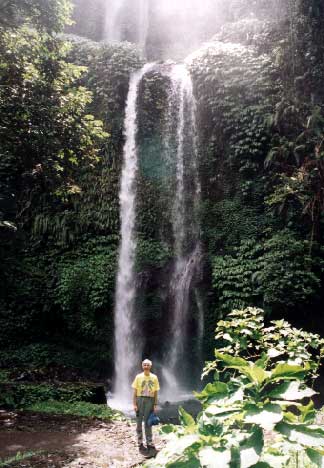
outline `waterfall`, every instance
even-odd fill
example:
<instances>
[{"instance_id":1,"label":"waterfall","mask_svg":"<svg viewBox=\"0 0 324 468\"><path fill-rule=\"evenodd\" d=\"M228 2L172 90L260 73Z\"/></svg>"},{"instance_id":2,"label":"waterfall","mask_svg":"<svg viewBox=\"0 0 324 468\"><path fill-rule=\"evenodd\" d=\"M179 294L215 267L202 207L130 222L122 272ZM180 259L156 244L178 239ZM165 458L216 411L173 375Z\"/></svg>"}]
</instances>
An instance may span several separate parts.
<instances>
[{"instance_id":1,"label":"waterfall","mask_svg":"<svg viewBox=\"0 0 324 468\"><path fill-rule=\"evenodd\" d=\"M172 212L173 246L175 259L169 287L171 310L168 344L168 351L164 357L163 376L173 397L178 396L183 388L182 373L179 368L185 369L184 363L191 361L185 354L188 347L187 338L191 304L195 303L197 311L197 341L201 340L203 315L201 302L195 292L195 283L200 272L201 258L201 248L199 237L198 207L200 198L200 188L197 165L198 151L195 102L190 75L185 65L160 66L161 73L167 74L170 84L168 88L168 105L166 113L166 126L163 132L165 162L175 172L170 182L172 187ZM136 217L136 183L138 168L138 147L136 142L138 130L137 102L139 85L143 77L154 65L148 64L132 76L126 105L124 159L121 180L120 197L121 219L121 238L116 293L115 320L115 403L125 405L130 399L130 383L140 362L144 343L137 327L135 313L136 281L134 267L136 248L135 221Z\"/></svg>"},{"instance_id":2,"label":"waterfall","mask_svg":"<svg viewBox=\"0 0 324 468\"><path fill-rule=\"evenodd\" d=\"M191 287L195 277L199 274L201 261L201 249L199 237L198 207L200 196L200 187L197 166L198 145L197 140L196 107L190 74L184 65L174 65L170 74L171 84L167 119L168 131L165 144L168 163L172 154L172 148L175 147L175 189L172 220L174 239L174 249L175 263L170 283L173 310L171 330L165 362L164 377L168 382L173 381L172 393L180 392L181 388L180 369L188 360L185 355L189 312L189 304ZM172 122L176 110L174 130L175 135L172 136ZM201 316L200 303L196 305ZM199 324L200 330L199 335L203 326Z\"/></svg>"},{"instance_id":3,"label":"waterfall","mask_svg":"<svg viewBox=\"0 0 324 468\"><path fill-rule=\"evenodd\" d=\"M146 44L148 32L149 24L149 0L139 0L138 13L138 22L137 26L138 34L138 43L144 57L145 57L146 51Z\"/></svg>"},{"instance_id":4,"label":"waterfall","mask_svg":"<svg viewBox=\"0 0 324 468\"><path fill-rule=\"evenodd\" d=\"M115 393L122 402L130 399L130 384L133 377L134 368L141 360L141 350L137 340L138 336L134 316L134 306L136 290L136 283L134 267L136 247L135 224L136 193L137 155L137 146L136 142L137 130L137 101L139 85L143 77L153 65L147 63L141 70L133 74L130 81L126 110L124 128L126 140L123 153L124 157L121 181L120 196L121 226L121 242L119 256L115 308L115 383L114 387Z\"/></svg>"},{"instance_id":5,"label":"waterfall","mask_svg":"<svg viewBox=\"0 0 324 468\"><path fill-rule=\"evenodd\" d=\"M122 33L119 20L119 17L123 7L125 0L108 0L106 4L105 21L105 26L104 37L108 42L117 41L121 41L122 37Z\"/></svg>"},{"instance_id":6,"label":"waterfall","mask_svg":"<svg viewBox=\"0 0 324 468\"><path fill-rule=\"evenodd\" d=\"M131 4L128 0L106 0L105 24L104 39L109 42L126 40L137 43L142 52L143 58L145 55L145 51L149 25L149 0L131 0ZM131 10L134 16L131 18L132 24L132 29L135 33L135 37L129 37L130 33L125 26L129 21L128 15Z\"/></svg>"}]
</instances>

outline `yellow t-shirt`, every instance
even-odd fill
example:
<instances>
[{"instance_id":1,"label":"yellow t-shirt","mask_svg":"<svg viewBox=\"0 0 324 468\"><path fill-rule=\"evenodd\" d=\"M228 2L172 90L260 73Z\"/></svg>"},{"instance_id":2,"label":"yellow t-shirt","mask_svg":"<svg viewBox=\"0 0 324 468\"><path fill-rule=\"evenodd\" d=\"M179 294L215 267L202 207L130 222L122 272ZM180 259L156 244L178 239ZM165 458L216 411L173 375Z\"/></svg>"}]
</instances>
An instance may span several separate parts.
<instances>
[{"instance_id":1,"label":"yellow t-shirt","mask_svg":"<svg viewBox=\"0 0 324 468\"><path fill-rule=\"evenodd\" d=\"M132 388L136 389L136 396L138 397L143 396L150 397L154 397L154 393L160 389L159 383L158 379L156 375L151 373L147 376L145 376L144 372L142 373L137 375L134 380L132 384Z\"/></svg>"}]
</instances>

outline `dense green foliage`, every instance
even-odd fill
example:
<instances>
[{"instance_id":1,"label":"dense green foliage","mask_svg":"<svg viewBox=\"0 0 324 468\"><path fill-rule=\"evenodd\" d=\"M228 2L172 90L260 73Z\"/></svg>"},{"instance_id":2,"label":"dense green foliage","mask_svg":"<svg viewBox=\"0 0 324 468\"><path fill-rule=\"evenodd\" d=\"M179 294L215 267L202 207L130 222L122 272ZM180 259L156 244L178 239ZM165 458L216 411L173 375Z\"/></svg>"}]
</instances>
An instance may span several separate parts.
<instances>
[{"instance_id":1,"label":"dense green foliage","mask_svg":"<svg viewBox=\"0 0 324 468\"><path fill-rule=\"evenodd\" d=\"M24 23L27 23L40 29L49 32L60 32L64 28L66 24L71 24L70 15L71 15L72 5L68 0L57 0L53 2L49 0L5 0L1 2L0 11L0 25L3 26L16 27Z\"/></svg>"},{"instance_id":2,"label":"dense green foliage","mask_svg":"<svg viewBox=\"0 0 324 468\"><path fill-rule=\"evenodd\" d=\"M302 309L320 290L321 257L309 254L309 241L298 240L290 230L283 230L262 243L249 240L243 241L240 246L236 248L233 254L214 258L213 271L213 278L214 286L219 295L220 308L225 311L235 307L243 307L251 303L262 305L271 311L280 305L282 310L296 307Z\"/></svg>"},{"instance_id":3,"label":"dense green foliage","mask_svg":"<svg viewBox=\"0 0 324 468\"><path fill-rule=\"evenodd\" d=\"M61 401L67 404L83 401L90 401L93 394L92 389L86 386L68 384L70 385L61 386L46 384L17 384L3 383L1 386L1 396L0 405L12 408L22 408L46 401L51 400Z\"/></svg>"},{"instance_id":4,"label":"dense green foliage","mask_svg":"<svg viewBox=\"0 0 324 468\"><path fill-rule=\"evenodd\" d=\"M222 350L215 348L216 360L207 364L205 374L213 372L214 378L196 397L202 402L203 408L196 421L180 407L181 427L169 425L162 427L162 432L167 434L169 441L166 447L160 452L155 460L146 464L147 467L170 467L183 466L212 468L213 467L285 467L296 451L305 451L310 461L321 467L323 462L324 430L314 423L316 414L311 398L315 393L311 388L306 386L305 381L311 368L317 369L323 356L323 341L318 336L290 328L289 324L285 325L284 334L282 323L274 323L272 327L265 329L262 309L249 308L241 311L233 311L228 321L219 321L216 331L216 338L221 338L229 344ZM318 361L313 360L311 352L312 348L318 352Z\"/></svg>"},{"instance_id":5,"label":"dense green foliage","mask_svg":"<svg viewBox=\"0 0 324 468\"><path fill-rule=\"evenodd\" d=\"M244 14L250 8L257 16L249 17L236 13L238 21L224 27L209 44L193 55L191 65L198 105L201 149L200 154L200 169L202 184L202 233L208 255L206 259L212 271L214 291L206 316L209 334L213 319L227 313L234 307L243 307L252 303L260 306L275 317L285 316L297 323L304 323L304 310L308 311L308 326L318 327L323 291L323 166L323 94L318 79L323 69L323 34L314 32L323 30L322 6L318 2L290 1L286 15L279 28L275 28L272 16L265 10L276 6L257 2L238 2ZM259 21L263 14L268 21ZM211 343L207 341L207 348L211 351Z\"/></svg>"}]
</instances>

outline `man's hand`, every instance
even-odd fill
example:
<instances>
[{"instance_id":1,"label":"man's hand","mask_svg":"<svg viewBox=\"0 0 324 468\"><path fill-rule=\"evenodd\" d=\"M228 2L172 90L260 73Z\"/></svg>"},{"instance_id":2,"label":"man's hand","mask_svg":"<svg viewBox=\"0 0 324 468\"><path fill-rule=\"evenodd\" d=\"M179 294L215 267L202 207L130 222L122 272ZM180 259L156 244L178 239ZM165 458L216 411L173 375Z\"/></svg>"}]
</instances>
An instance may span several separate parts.
<instances>
[{"instance_id":1,"label":"man's hand","mask_svg":"<svg viewBox=\"0 0 324 468\"><path fill-rule=\"evenodd\" d=\"M155 414L157 411L157 404L154 404L153 411Z\"/></svg>"},{"instance_id":2,"label":"man's hand","mask_svg":"<svg viewBox=\"0 0 324 468\"><path fill-rule=\"evenodd\" d=\"M138 411L138 407L137 404L134 404L134 411L137 412Z\"/></svg>"}]
</instances>

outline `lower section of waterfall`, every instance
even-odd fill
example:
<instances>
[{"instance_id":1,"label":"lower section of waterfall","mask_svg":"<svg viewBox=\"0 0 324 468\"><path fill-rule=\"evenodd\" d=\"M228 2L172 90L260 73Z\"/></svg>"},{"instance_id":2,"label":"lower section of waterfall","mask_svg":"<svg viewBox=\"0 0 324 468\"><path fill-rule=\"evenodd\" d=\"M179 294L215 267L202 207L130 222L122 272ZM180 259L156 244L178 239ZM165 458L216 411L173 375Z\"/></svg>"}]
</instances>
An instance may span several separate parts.
<instances>
[{"instance_id":1,"label":"lower section of waterfall","mask_svg":"<svg viewBox=\"0 0 324 468\"><path fill-rule=\"evenodd\" d=\"M165 353L162 371L162 399L168 401L179 401L189 397L196 382L193 382L197 376L197 372L193 372L192 368L193 360L199 374L201 370L202 360L201 344L203 333L203 308L199 290L194 287L194 283L201 274L201 248L198 242L193 252L186 257L179 258L176 260L170 286L172 309L170 332L170 336L166 338L167 345L168 349ZM197 326L193 342L189 341L193 339L189 337L188 326L190 307L196 308L197 320Z\"/></svg>"}]
</instances>

